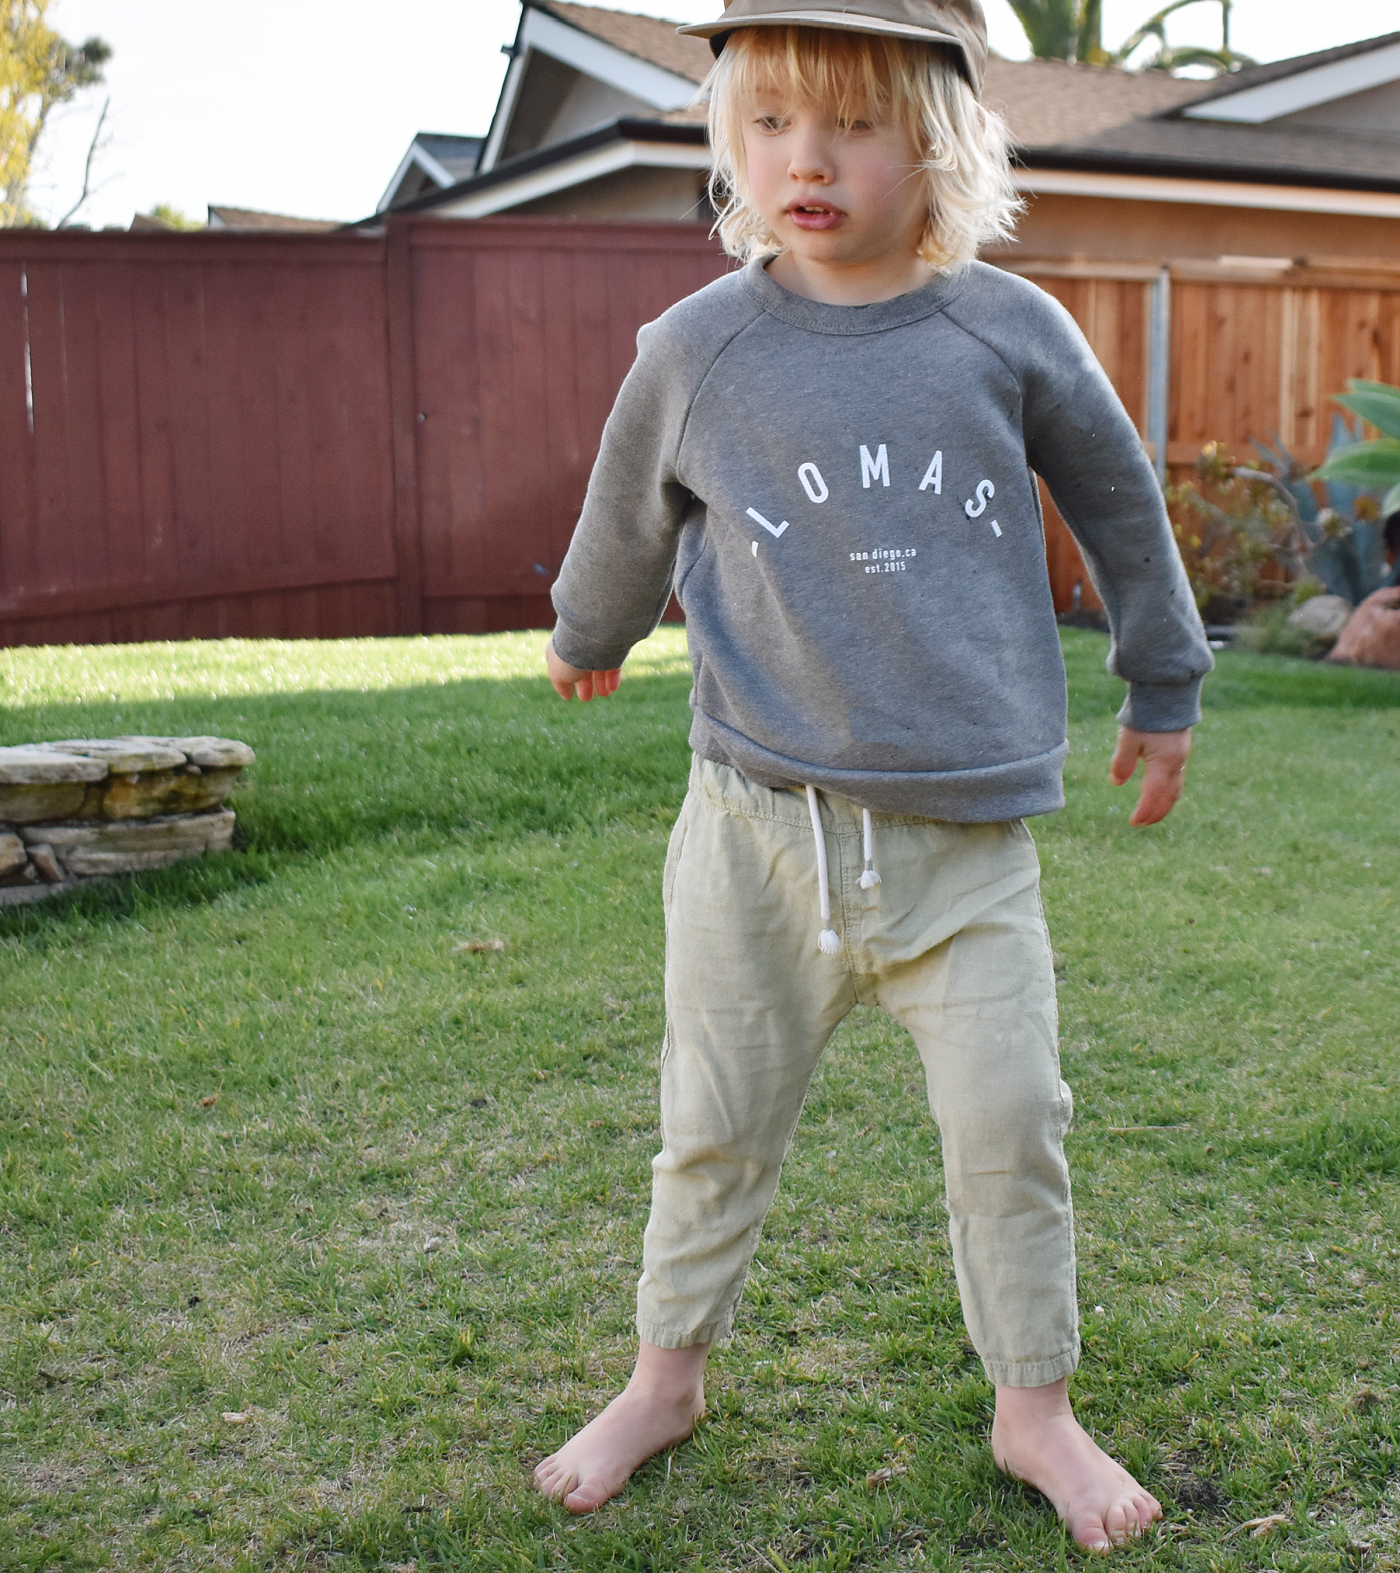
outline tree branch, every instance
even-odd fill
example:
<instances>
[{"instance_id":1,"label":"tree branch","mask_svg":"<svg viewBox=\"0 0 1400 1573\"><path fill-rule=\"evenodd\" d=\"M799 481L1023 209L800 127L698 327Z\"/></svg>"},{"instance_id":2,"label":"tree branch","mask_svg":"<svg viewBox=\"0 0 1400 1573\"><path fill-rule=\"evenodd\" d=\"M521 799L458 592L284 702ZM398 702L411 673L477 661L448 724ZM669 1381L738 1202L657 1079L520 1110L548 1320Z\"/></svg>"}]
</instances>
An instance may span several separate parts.
<instances>
[{"instance_id":1,"label":"tree branch","mask_svg":"<svg viewBox=\"0 0 1400 1573\"><path fill-rule=\"evenodd\" d=\"M68 223L87 201L91 193L91 174L94 160L110 105L110 96L104 103L86 156L82 189L80 196L70 209L57 221L55 228L61 229Z\"/></svg>"}]
</instances>

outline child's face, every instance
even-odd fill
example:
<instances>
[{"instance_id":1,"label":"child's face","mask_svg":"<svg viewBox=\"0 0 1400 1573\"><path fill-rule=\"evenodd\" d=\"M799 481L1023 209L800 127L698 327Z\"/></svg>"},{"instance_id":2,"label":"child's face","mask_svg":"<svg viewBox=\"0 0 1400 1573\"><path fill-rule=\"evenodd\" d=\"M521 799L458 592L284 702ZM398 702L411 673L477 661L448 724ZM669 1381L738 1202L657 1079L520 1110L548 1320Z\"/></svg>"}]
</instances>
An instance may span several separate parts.
<instances>
[{"instance_id":1,"label":"child's face","mask_svg":"<svg viewBox=\"0 0 1400 1573\"><path fill-rule=\"evenodd\" d=\"M745 120L744 147L751 200L795 263L824 271L914 265L928 216L927 191L914 142L905 128L886 117L842 119L834 108L793 104L775 87L756 97Z\"/></svg>"}]
</instances>

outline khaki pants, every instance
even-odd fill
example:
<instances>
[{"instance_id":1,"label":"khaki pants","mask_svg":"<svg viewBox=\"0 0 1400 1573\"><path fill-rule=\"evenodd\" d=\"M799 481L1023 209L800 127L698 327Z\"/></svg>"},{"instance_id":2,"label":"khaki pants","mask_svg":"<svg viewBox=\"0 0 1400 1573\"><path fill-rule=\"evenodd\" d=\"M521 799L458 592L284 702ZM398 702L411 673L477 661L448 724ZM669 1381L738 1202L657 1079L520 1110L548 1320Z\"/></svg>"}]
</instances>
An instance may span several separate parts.
<instances>
[{"instance_id":1,"label":"khaki pants","mask_svg":"<svg viewBox=\"0 0 1400 1573\"><path fill-rule=\"evenodd\" d=\"M1051 1383L1075 1369L1078 1347L1072 1208L1063 1145L1072 1099L1059 1075L1053 965L1038 893L1039 860L1022 821L969 825L875 814L877 887L862 890L862 813L845 799L820 798L839 955L819 952L818 879L813 829L802 794L764 789L733 768L695 759L689 791L670 842L665 874L667 1027L661 1067L662 1152L657 1156L638 1301L639 1336L654 1345L673 1349L726 1337L817 1059L837 1025L855 1004L879 1004L912 1033L924 1065L931 1111L941 1130L954 1265L968 1332L993 1383L1029 1387Z\"/></svg>"}]
</instances>

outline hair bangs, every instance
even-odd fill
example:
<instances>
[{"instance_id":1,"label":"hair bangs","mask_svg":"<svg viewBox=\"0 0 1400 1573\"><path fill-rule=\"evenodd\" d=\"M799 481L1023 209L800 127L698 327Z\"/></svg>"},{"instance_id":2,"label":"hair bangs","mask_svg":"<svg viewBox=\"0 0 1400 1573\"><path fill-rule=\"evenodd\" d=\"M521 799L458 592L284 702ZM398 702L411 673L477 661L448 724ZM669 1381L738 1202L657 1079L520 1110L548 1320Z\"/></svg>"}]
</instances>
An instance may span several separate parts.
<instances>
[{"instance_id":1,"label":"hair bangs","mask_svg":"<svg viewBox=\"0 0 1400 1573\"><path fill-rule=\"evenodd\" d=\"M830 105L842 118L857 119L891 112L893 75L889 69L892 41L865 34L842 35L830 29L788 27L743 30L730 36L720 60L734 48L730 89L739 104L749 108L771 93L784 102L803 106Z\"/></svg>"}]
</instances>

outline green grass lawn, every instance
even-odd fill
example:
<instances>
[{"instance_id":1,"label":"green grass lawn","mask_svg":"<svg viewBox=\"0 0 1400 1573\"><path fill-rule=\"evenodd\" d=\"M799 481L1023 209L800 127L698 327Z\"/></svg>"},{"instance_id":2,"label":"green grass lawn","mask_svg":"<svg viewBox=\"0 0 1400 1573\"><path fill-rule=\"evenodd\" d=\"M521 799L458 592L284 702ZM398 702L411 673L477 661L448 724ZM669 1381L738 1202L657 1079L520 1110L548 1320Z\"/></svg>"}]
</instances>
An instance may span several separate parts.
<instances>
[{"instance_id":1,"label":"green grass lawn","mask_svg":"<svg viewBox=\"0 0 1400 1573\"><path fill-rule=\"evenodd\" d=\"M222 732L258 749L234 854L0 915L0 1569L768 1570L1054 1568L1083 1562L1038 1498L996 1474L985 1446L991 1395L963 1334L950 1270L937 1153L912 1043L876 1013L858 1010L836 1038L814 1085L731 1345L713 1359L710 1413L693 1442L645 1467L624 1499L581 1521L533 1495L528 1470L624 1381L656 1119L654 1077L661 1022L660 864L687 768L684 636L667 629L638 654L616 699L564 707L538 674L540 635L317 644L242 643L0 652L0 742L133 732ZM1163 827L1131 831L1131 797L1105 784L1117 695L1099 635L1072 633L1069 808L1035 824L1060 978L1065 1073L1077 1096L1074 1168L1087 1356L1072 1385L1085 1420L1168 1504L1165 1531L1116 1558L1124 1569L1400 1569L1397 959L1400 677L1227 652L1211 682L1186 799Z\"/></svg>"}]
</instances>

